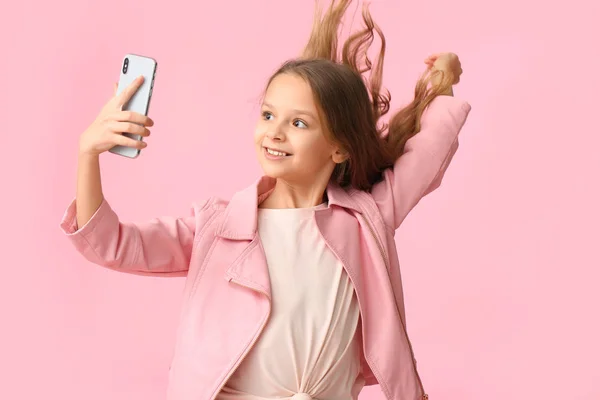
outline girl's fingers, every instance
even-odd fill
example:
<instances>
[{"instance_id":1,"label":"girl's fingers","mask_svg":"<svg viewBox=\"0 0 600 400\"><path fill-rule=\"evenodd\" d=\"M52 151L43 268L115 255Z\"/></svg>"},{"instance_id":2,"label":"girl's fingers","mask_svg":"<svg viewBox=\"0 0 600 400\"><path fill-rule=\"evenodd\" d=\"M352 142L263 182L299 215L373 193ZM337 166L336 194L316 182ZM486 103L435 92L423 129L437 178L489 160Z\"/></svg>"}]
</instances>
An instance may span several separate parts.
<instances>
[{"instance_id":1,"label":"girl's fingers","mask_svg":"<svg viewBox=\"0 0 600 400\"><path fill-rule=\"evenodd\" d=\"M150 131L143 126L134 123L128 122L124 122L115 121L111 122L109 127L113 132L118 134L125 133L129 133L139 135L145 137L150 136Z\"/></svg>"},{"instance_id":2,"label":"girl's fingers","mask_svg":"<svg viewBox=\"0 0 600 400\"><path fill-rule=\"evenodd\" d=\"M115 134L113 137L113 142L116 146L117 145L134 148L138 149L142 149L146 147L147 145L146 143L140 140L136 140L119 134Z\"/></svg>"},{"instance_id":3,"label":"girl's fingers","mask_svg":"<svg viewBox=\"0 0 600 400\"><path fill-rule=\"evenodd\" d=\"M123 111L119 111L110 116L110 120L125 122L131 122L142 125L147 126L154 126L154 121L150 118L140 113L128 110Z\"/></svg>"},{"instance_id":4,"label":"girl's fingers","mask_svg":"<svg viewBox=\"0 0 600 400\"><path fill-rule=\"evenodd\" d=\"M126 104L141 86L145 79L143 75L140 75L125 88L117 97L117 102L120 107Z\"/></svg>"}]
</instances>

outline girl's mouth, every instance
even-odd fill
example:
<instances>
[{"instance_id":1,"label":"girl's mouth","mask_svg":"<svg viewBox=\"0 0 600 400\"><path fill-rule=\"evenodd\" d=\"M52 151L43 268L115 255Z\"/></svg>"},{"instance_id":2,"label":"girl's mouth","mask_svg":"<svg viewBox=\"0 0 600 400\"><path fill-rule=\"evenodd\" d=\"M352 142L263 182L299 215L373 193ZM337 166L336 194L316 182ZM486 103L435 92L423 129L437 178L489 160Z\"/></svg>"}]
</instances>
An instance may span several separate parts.
<instances>
[{"instance_id":1,"label":"girl's mouth","mask_svg":"<svg viewBox=\"0 0 600 400\"><path fill-rule=\"evenodd\" d=\"M264 147L265 155L270 159L283 159L283 158L291 156L291 154L277 150L272 149L267 147Z\"/></svg>"}]
</instances>

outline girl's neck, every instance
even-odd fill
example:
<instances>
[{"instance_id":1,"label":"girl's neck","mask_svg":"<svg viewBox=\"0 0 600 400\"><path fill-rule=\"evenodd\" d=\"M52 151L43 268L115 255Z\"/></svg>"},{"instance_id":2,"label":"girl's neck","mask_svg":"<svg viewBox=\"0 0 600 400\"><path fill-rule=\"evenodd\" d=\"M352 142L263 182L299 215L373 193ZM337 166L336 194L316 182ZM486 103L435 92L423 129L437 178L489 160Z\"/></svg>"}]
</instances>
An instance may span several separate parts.
<instances>
[{"instance_id":1,"label":"girl's neck","mask_svg":"<svg viewBox=\"0 0 600 400\"><path fill-rule=\"evenodd\" d=\"M291 184L281 179L277 179L274 189L271 193L259 206L259 208L270 208L274 209L293 208L308 208L318 206L324 202L324 195L327 185L322 183L320 184L314 183L307 185Z\"/></svg>"}]
</instances>

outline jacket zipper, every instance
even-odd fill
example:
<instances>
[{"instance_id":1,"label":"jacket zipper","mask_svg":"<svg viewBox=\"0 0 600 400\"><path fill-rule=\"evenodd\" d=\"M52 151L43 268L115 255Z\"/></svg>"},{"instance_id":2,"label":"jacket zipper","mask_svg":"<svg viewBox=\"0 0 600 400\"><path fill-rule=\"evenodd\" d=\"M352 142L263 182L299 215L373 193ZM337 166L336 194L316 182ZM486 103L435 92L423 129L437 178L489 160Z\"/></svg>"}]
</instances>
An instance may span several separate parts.
<instances>
[{"instance_id":1,"label":"jacket zipper","mask_svg":"<svg viewBox=\"0 0 600 400\"><path fill-rule=\"evenodd\" d=\"M411 354L414 369L422 394L422 400L428 400L429 396L425 392L423 384L418 372L416 365L413 348L409 337L403 322L401 318L400 313L396 305L397 310L400 323L407 339L407 340ZM371 224L370 219L363 214L361 214L367 225L369 229L371 234L375 240L385 265L389 278L389 261L383 249L383 247Z\"/></svg>"},{"instance_id":2,"label":"jacket zipper","mask_svg":"<svg viewBox=\"0 0 600 400\"><path fill-rule=\"evenodd\" d=\"M209 400L214 400L219 394L230 378L250 351L257 341L265 327L270 317L271 313L271 309L270 300L269 301L269 305L268 312L266 317L263 321L257 333L238 358L235 363L230 369L230 370L217 389L213 394ZM262 294L269 299L269 295L263 290L258 288L253 285L245 284L238 280L230 276L228 280L236 284L247 288L253 290Z\"/></svg>"}]
</instances>

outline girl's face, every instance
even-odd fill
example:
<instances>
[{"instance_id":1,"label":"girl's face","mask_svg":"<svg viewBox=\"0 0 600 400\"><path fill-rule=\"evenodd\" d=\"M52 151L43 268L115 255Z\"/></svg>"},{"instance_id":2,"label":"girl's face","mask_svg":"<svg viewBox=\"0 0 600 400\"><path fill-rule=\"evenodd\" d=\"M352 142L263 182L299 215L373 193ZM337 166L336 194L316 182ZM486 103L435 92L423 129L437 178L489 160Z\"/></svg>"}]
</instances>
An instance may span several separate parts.
<instances>
[{"instance_id":1,"label":"girl's face","mask_svg":"<svg viewBox=\"0 0 600 400\"><path fill-rule=\"evenodd\" d=\"M271 177L284 180L289 183L298 184L309 184L319 178L328 180L332 173L336 162L344 161L337 151L338 147L328 142L325 137L317 106L315 103L310 85L298 75L282 74L274 78L267 89L261 109L261 115L255 129L255 142L258 159L265 174Z\"/></svg>"}]
</instances>

